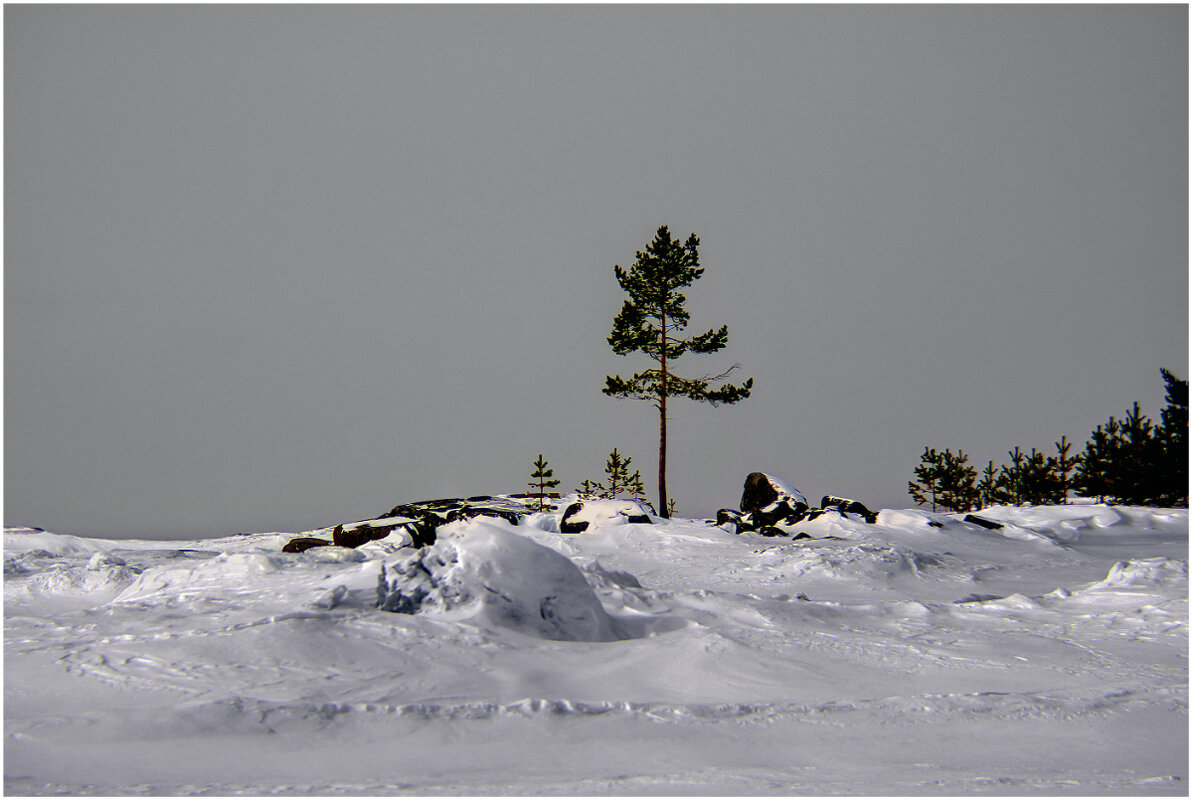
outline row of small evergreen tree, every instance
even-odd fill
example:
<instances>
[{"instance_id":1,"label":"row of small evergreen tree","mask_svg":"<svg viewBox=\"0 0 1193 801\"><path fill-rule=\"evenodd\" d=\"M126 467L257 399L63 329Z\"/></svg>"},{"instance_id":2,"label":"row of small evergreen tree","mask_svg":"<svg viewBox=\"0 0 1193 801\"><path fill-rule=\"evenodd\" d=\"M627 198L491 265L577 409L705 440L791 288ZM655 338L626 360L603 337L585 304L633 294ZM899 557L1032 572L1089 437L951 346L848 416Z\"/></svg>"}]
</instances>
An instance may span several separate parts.
<instances>
[{"instance_id":1,"label":"row of small evergreen tree","mask_svg":"<svg viewBox=\"0 0 1193 801\"><path fill-rule=\"evenodd\" d=\"M648 505L643 482L639 470L630 471L632 457L623 457L615 447L609 455L605 467L605 478L604 482L587 479L574 491L584 497L605 499L626 498ZM545 509L549 491L560 485L560 480L554 478L553 470L540 453L533 464L531 479L528 485L533 495L537 497L540 509ZM670 511L674 513L675 505L673 501L670 505Z\"/></svg>"},{"instance_id":2,"label":"row of small evergreen tree","mask_svg":"<svg viewBox=\"0 0 1193 801\"><path fill-rule=\"evenodd\" d=\"M1106 424L1096 427L1082 453L1070 455L1072 445L1064 437L1054 444L1055 455L1045 454L1034 448L1026 454L1018 446L1008 453L1011 462L997 467L990 460L980 475L969 463L966 453L925 448L915 472L917 481L908 481L908 492L917 503L939 509L960 512L997 504L1065 504L1070 492L1104 502L1132 505L1173 506L1188 505L1188 381L1176 378L1169 370L1161 369L1166 386L1166 405L1157 424L1144 415L1136 402L1121 421L1111 416Z\"/></svg>"}]
</instances>

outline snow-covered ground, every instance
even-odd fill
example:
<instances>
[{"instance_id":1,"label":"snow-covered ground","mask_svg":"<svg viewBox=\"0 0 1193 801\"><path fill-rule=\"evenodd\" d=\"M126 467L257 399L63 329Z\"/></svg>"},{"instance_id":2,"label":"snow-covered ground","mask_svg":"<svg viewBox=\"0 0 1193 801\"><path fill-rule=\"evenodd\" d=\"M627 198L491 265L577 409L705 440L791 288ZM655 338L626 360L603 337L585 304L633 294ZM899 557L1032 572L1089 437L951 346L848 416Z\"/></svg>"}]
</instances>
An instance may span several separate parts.
<instances>
[{"instance_id":1,"label":"snow-covered ground","mask_svg":"<svg viewBox=\"0 0 1193 801\"><path fill-rule=\"evenodd\" d=\"M585 534L559 534L558 514L535 514L516 526L490 517L448 524L425 552L404 548L400 532L354 550L332 547L282 554L289 533L179 542L87 539L23 529L5 530L4 771L8 794L913 794L1186 794L1188 789L1188 513L1184 510L1080 506L986 509L981 516L1008 524L998 531L920 510L883 510L875 526L833 513L797 527L812 538L795 540L736 534L693 519L631 524L597 518ZM413 615L376 609L378 598Z\"/></svg>"}]
</instances>

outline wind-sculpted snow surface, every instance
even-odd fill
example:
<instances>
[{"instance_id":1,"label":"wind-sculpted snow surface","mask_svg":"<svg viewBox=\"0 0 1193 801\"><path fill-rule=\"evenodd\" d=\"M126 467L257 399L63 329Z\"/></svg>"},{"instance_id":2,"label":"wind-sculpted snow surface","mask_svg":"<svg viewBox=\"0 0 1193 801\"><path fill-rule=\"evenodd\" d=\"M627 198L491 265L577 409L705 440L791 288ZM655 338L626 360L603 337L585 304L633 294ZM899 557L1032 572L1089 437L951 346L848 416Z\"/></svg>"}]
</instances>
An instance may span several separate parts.
<instances>
[{"instance_id":1,"label":"wind-sculpted snow surface","mask_svg":"<svg viewBox=\"0 0 1193 801\"><path fill-rule=\"evenodd\" d=\"M5 532L5 790L11 794L197 795L286 794L698 794L1183 795L1187 794L1188 514L1183 510L1088 505L982 509L979 522L917 510L882 510L869 525L857 515L827 514L797 524L799 540L732 533L707 521L594 515L584 533L559 533L566 499L555 512L525 515L519 524L491 516L442 524L432 544L417 548L404 536L283 554L294 532L179 542L89 539L22 528Z\"/></svg>"}]
</instances>

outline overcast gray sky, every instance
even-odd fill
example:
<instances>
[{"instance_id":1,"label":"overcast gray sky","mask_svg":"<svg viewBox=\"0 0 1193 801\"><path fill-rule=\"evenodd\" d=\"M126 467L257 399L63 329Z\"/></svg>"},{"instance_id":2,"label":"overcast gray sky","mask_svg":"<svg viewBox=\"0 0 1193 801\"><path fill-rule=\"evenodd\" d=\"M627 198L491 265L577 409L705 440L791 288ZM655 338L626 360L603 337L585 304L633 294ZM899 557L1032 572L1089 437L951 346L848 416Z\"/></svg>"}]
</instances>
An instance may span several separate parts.
<instances>
[{"instance_id":1,"label":"overcast gray sky","mask_svg":"<svg viewBox=\"0 0 1193 801\"><path fill-rule=\"evenodd\" d=\"M650 404L603 396L604 375L647 367L640 357L615 357L605 340L623 298L612 265L629 265L660 224L701 237L704 275L688 292L692 332L728 324L728 349L679 361L680 373L709 374L739 361L755 395L733 408L674 402L668 482L682 516L736 506L748 471L775 472L814 499L831 491L876 506L910 507L905 488L924 445L964 450L982 464L1015 446L1048 448L1063 434L1076 441L1136 400L1155 418L1163 405L1162 366L1188 374L1187 8L1183 5L943 6L188 6L5 6L5 522L91 535L180 536L303 529L379 515L401 501L525 490L533 458L542 451L568 490L601 473L615 445L654 487L657 418Z\"/></svg>"}]
</instances>

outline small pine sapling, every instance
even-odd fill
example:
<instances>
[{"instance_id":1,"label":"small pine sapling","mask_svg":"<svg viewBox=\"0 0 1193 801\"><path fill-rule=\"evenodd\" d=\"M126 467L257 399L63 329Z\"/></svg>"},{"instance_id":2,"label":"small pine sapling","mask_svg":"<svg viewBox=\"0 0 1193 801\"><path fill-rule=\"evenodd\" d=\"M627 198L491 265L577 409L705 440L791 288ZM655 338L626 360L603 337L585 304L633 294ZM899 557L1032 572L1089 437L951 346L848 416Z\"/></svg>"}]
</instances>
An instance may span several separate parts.
<instances>
[{"instance_id":1,"label":"small pine sapling","mask_svg":"<svg viewBox=\"0 0 1193 801\"><path fill-rule=\"evenodd\" d=\"M913 500L922 505L930 504L933 512L940 508L952 511L968 511L978 502L979 496L975 483L976 473L968 463L968 456L962 452L955 454L948 449L942 452L926 447L921 457L921 464L914 470L919 482L908 481L908 490Z\"/></svg>"},{"instance_id":2,"label":"small pine sapling","mask_svg":"<svg viewBox=\"0 0 1193 801\"><path fill-rule=\"evenodd\" d=\"M947 448L942 455L942 470L939 502L944 508L959 512L971 510L978 500L975 484L976 473L968 462L968 457L962 450L954 454Z\"/></svg>"},{"instance_id":3,"label":"small pine sapling","mask_svg":"<svg viewBox=\"0 0 1193 801\"><path fill-rule=\"evenodd\" d=\"M919 482L908 481L908 491L914 501L920 505L930 504L933 512L937 511L937 497L940 491L943 469L942 455L933 448L926 447L921 455L921 461L914 471Z\"/></svg>"},{"instance_id":4,"label":"small pine sapling","mask_svg":"<svg viewBox=\"0 0 1193 801\"><path fill-rule=\"evenodd\" d=\"M1004 492L1008 503L1019 505L1024 500L1022 487L1025 456L1018 445L1014 450L1007 452L1013 462L1009 466L1005 465L1001 467L998 482L998 488Z\"/></svg>"},{"instance_id":5,"label":"small pine sapling","mask_svg":"<svg viewBox=\"0 0 1193 801\"><path fill-rule=\"evenodd\" d=\"M632 475L629 471L632 457L623 457L615 447L609 455L605 468L606 478L604 483L585 480L577 492L585 496L612 500L620 495L629 494L635 501L644 499L644 489L639 471L635 470Z\"/></svg>"},{"instance_id":6,"label":"small pine sapling","mask_svg":"<svg viewBox=\"0 0 1193 801\"><path fill-rule=\"evenodd\" d=\"M983 470L979 481L976 487L980 505L986 507L991 506L1005 502L1005 496L997 481L998 472L994 466L993 461L989 460L987 465Z\"/></svg>"},{"instance_id":7,"label":"small pine sapling","mask_svg":"<svg viewBox=\"0 0 1193 801\"><path fill-rule=\"evenodd\" d=\"M1154 424L1140 409L1136 401L1127 413L1122 425L1124 441L1123 453L1118 466L1122 474L1122 491L1120 495L1120 502L1135 505L1148 505L1154 502L1155 491L1155 454L1157 443Z\"/></svg>"},{"instance_id":8,"label":"small pine sapling","mask_svg":"<svg viewBox=\"0 0 1193 801\"><path fill-rule=\"evenodd\" d=\"M1069 457L1069 451L1072 445L1064 435L1060 440L1054 443L1057 450L1057 455L1055 459L1057 486L1059 493L1059 502L1063 504L1068 502L1069 492L1074 487L1074 473L1080 467L1081 457L1078 453Z\"/></svg>"},{"instance_id":9,"label":"small pine sapling","mask_svg":"<svg viewBox=\"0 0 1193 801\"><path fill-rule=\"evenodd\" d=\"M1076 488L1082 495L1096 499L1103 503L1109 493L1109 484L1108 477L1111 458L1111 435L1099 424L1087 442L1079 464L1075 481Z\"/></svg>"},{"instance_id":10,"label":"small pine sapling","mask_svg":"<svg viewBox=\"0 0 1193 801\"><path fill-rule=\"evenodd\" d=\"M588 498L602 497L600 493L604 490L600 482L595 482L585 479L581 486L576 489L576 492L582 496Z\"/></svg>"},{"instance_id":11,"label":"small pine sapling","mask_svg":"<svg viewBox=\"0 0 1193 801\"><path fill-rule=\"evenodd\" d=\"M629 478L627 482L628 486L628 490L634 500L640 503L644 504L648 503L643 482L639 471L637 469Z\"/></svg>"},{"instance_id":12,"label":"small pine sapling","mask_svg":"<svg viewBox=\"0 0 1193 801\"><path fill-rule=\"evenodd\" d=\"M611 452L605 466L606 478L608 482L605 486L608 498L614 498L628 490L630 476L628 470L631 459L622 457L615 447Z\"/></svg>"},{"instance_id":13,"label":"small pine sapling","mask_svg":"<svg viewBox=\"0 0 1193 801\"><path fill-rule=\"evenodd\" d=\"M531 475L531 481L528 485L538 502L538 508L541 512L546 509L546 491L559 485L561 480L552 478L553 472L541 452L533 465L535 469Z\"/></svg>"},{"instance_id":14,"label":"small pine sapling","mask_svg":"<svg viewBox=\"0 0 1193 801\"><path fill-rule=\"evenodd\" d=\"M1030 505L1040 505L1058 502L1059 484L1056 473L1056 460L1052 457L1048 457L1033 447L1023 461L1020 482L1021 497Z\"/></svg>"}]
</instances>

